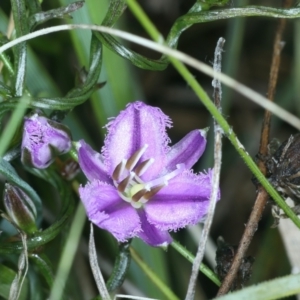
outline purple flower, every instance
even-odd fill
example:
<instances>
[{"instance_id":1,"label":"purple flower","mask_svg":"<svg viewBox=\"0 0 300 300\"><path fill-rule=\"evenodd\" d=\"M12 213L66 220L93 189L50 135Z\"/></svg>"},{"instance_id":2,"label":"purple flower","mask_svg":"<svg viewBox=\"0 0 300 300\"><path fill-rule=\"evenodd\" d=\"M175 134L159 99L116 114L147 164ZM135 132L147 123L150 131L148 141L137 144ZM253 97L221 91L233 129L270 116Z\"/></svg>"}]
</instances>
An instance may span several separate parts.
<instances>
[{"instance_id":1,"label":"purple flower","mask_svg":"<svg viewBox=\"0 0 300 300\"><path fill-rule=\"evenodd\" d=\"M194 165L205 150L206 142L206 130L194 130L172 147L167 146L170 141L166 133L166 127L171 127L171 120L158 108L152 107L140 102L135 102L130 104L114 119L107 125L108 133L101 154L96 152L82 140L78 142L78 148L79 164L89 181L85 186L79 189L80 197L85 207L89 219L99 227L112 233L118 241L122 242L137 236L152 246L165 246L173 240L167 231L175 231L188 225L197 223L203 219L207 212L211 190L211 172L195 174L189 169Z\"/></svg>"},{"instance_id":2,"label":"purple flower","mask_svg":"<svg viewBox=\"0 0 300 300\"><path fill-rule=\"evenodd\" d=\"M71 148L71 135L68 128L62 124L46 118L37 114L35 114L30 117L26 117L24 123L24 127L21 151L22 149L21 159L23 163L32 167L43 169L49 166L53 161L56 156L68 152Z\"/></svg>"}]
</instances>

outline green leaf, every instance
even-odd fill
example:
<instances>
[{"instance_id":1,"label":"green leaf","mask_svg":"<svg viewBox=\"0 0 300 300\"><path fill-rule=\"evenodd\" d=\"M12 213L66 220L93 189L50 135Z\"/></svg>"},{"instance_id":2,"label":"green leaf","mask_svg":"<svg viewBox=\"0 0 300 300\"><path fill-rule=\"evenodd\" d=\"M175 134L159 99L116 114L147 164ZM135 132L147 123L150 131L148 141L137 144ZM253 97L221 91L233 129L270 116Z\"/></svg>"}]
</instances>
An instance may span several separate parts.
<instances>
[{"instance_id":1,"label":"green leaf","mask_svg":"<svg viewBox=\"0 0 300 300\"><path fill-rule=\"evenodd\" d=\"M79 9L83 6L84 2L85 1L76 1L78 2L74 2L69 5L55 9L50 10L43 12L39 12L32 15L29 19L29 27L31 30L38 25L55 18L70 18L69 14Z\"/></svg>"},{"instance_id":2,"label":"green leaf","mask_svg":"<svg viewBox=\"0 0 300 300\"><path fill-rule=\"evenodd\" d=\"M221 297L214 298L214 300L245 300L250 299L261 300L265 300L282 299L289 296L299 294L300 292L300 284L299 286L300 278L300 274L295 275L291 275L279 278L258 284L254 286L248 287L236 292L231 293Z\"/></svg>"},{"instance_id":3,"label":"green leaf","mask_svg":"<svg viewBox=\"0 0 300 300\"><path fill-rule=\"evenodd\" d=\"M16 106L11 116L9 121L4 130L0 138L0 157L3 157L3 155L7 149L18 129L23 120L23 117L29 104L29 102L27 98L26 97L22 97Z\"/></svg>"},{"instance_id":4,"label":"green leaf","mask_svg":"<svg viewBox=\"0 0 300 300\"><path fill-rule=\"evenodd\" d=\"M13 50L14 54L14 59L15 81L14 85L15 91L15 96L21 96L23 95L25 79L27 55L26 44L25 42L18 44ZM14 21L15 29L16 33L16 37L19 37L29 33L29 29L27 20L26 11L26 6L24 0L11 0L12 9L12 13Z\"/></svg>"}]
</instances>

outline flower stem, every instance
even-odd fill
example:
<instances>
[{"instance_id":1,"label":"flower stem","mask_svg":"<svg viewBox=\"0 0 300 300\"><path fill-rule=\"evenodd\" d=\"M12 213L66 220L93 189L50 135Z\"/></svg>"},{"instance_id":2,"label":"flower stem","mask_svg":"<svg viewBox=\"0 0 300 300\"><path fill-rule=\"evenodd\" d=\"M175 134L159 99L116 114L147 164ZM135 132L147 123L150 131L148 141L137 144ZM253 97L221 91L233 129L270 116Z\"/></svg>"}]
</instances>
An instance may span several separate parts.
<instances>
[{"instance_id":1,"label":"flower stem","mask_svg":"<svg viewBox=\"0 0 300 300\"><path fill-rule=\"evenodd\" d=\"M69 272L72 265L75 254L77 249L74 245L78 245L86 218L86 215L82 204L79 203L72 223L70 228L71 228L64 248L61 256L59 264L57 273L54 281L49 300L61 299L66 281L69 275Z\"/></svg>"},{"instance_id":2,"label":"flower stem","mask_svg":"<svg viewBox=\"0 0 300 300\"><path fill-rule=\"evenodd\" d=\"M150 268L141 258L135 250L131 247L130 248L130 252L133 259L145 273L151 280L159 289L166 297L167 299L174 300L179 300L179 298L162 282L160 278L157 277L157 276Z\"/></svg>"},{"instance_id":3,"label":"flower stem","mask_svg":"<svg viewBox=\"0 0 300 300\"><path fill-rule=\"evenodd\" d=\"M192 263L193 262L195 257L184 247L178 242L174 240L173 241L171 244L172 247L179 253L189 261ZM202 263L199 270L213 282L218 286L222 285L216 274L204 264Z\"/></svg>"}]
</instances>

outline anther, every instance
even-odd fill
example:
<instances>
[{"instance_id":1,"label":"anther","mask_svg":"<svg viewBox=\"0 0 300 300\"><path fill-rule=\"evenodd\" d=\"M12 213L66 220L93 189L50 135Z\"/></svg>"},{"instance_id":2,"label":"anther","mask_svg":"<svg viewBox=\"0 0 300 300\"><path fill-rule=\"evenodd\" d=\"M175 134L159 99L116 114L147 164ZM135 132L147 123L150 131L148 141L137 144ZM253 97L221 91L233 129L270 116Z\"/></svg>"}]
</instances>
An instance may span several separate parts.
<instances>
[{"instance_id":1,"label":"anther","mask_svg":"<svg viewBox=\"0 0 300 300\"><path fill-rule=\"evenodd\" d=\"M139 201L148 191L145 189L143 189L141 190L132 196L132 200L135 202Z\"/></svg>"},{"instance_id":2,"label":"anther","mask_svg":"<svg viewBox=\"0 0 300 300\"><path fill-rule=\"evenodd\" d=\"M153 165L154 159L152 158L147 160L146 160L140 163L134 170L135 173L139 176L143 175L149 167L152 163Z\"/></svg>"},{"instance_id":3,"label":"anther","mask_svg":"<svg viewBox=\"0 0 300 300\"><path fill-rule=\"evenodd\" d=\"M119 183L117 188L119 192L123 193L126 189L128 185L132 180L134 178L135 174L134 172L130 172L130 175L128 176L123 180Z\"/></svg>"},{"instance_id":4,"label":"anther","mask_svg":"<svg viewBox=\"0 0 300 300\"><path fill-rule=\"evenodd\" d=\"M166 186L166 184L161 184L163 185L159 185L155 187L154 187L149 191L145 193L144 192L143 198L146 200L148 200L158 193L162 188Z\"/></svg>"},{"instance_id":5,"label":"anther","mask_svg":"<svg viewBox=\"0 0 300 300\"><path fill-rule=\"evenodd\" d=\"M145 152L148 147L148 146L146 143L145 145L136 151L128 160L126 164L126 169L131 170L133 169L141 157Z\"/></svg>"},{"instance_id":6,"label":"anther","mask_svg":"<svg viewBox=\"0 0 300 300\"><path fill-rule=\"evenodd\" d=\"M124 171L126 162L127 162L124 158L116 167L113 172L112 177L114 181L118 181L121 177L121 176Z\"/></svg>"}]
</instances>

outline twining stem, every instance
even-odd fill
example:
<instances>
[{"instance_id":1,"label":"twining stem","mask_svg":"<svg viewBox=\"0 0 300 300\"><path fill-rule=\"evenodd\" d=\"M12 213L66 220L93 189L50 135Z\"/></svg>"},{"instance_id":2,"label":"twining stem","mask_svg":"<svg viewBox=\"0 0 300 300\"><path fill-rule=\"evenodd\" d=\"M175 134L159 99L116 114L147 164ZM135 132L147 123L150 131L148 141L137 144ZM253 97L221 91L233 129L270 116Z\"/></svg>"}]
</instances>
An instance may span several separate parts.
<instances>
[{"instance_id":1,"label":"twining stem","mask_svg":"<svg viewBox=\"0 0 300 300\"><path fill-rule=\"evenodd\" d=\"M258 227L258 223L261 218L269 196L265 189L260 185L257 189L257 195L256 200L248 221L235 256L232 263L231 267L223 281L221 286L218 292L218 296L224 295L230 290L231 286L234 281L243 259L255 233ZM280 56L283 45L282 42L282 36L286 23L286 19L279 19L278 25L275 36L273 48L273 53L270 73L268 91L268 97L270 101L274 100L275 91L276 87L280 62ZM262 130L259 153L260 153L260 158L267 155L269 139L270 125L271 113L266 110L262 126ZM266 167L264 161L260 160L258 163L258 167L265 176L266 173ZM290 7L292 4L292 0L284 0L284 7Z\"/></svg>"}]
</instances>

